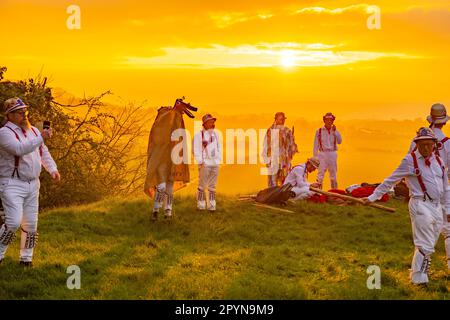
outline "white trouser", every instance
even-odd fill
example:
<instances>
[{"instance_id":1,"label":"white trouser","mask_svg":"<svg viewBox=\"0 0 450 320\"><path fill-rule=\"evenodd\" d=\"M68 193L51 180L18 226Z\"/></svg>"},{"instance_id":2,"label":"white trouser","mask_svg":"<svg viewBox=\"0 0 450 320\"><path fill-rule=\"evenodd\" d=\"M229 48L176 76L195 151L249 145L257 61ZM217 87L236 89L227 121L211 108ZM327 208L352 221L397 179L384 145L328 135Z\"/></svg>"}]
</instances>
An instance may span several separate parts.
<instances>
[{"instance_id":1,"label":"white trouser","mask_svg":"<svg viewBox=\"0 0 450 320\"><path fill-rule=\"evenodd\" d=\"M444 212L443 220L443 224L442 233L445 243L445 247L447 262L448 269L450 269L450 222L448 222L446 212Z\"/></svg>"},{"instance_id":2,"label":"white trouser","mask_svg":"<svg viewBox=\"0 0 450 320\"><path fill-rule=\"evenodd\" d=\"M268 175L268 187L273 187L277 185L277 174L273 175Z\"/></svg>"},{"instance_id":3,"label":"white trouser","mask_svg":"<svg viewBox=\"0 0 450 320\"><path fill-rule=\"evenodd\" d=\"M320 165L318 169L317 182L321 184L323 183L324 177L326 172L328 170L332 189L336 189L338 187L337 182L337 151L325 151L318 153L318 157L320 161Z\"/></svg>"},{"instance_id":4,"label":"white trouser","mask_svg":"<svg viewBox=\"0 0 450 320\"><path fill-rule=\"evenodd\" d=\"M156 194L155 192L153 211L156 212L164 205L164 210L172 211L173 197L173 181L168 181L170 182L163 182L157 185L156 188Z\"/></svg>"},{"instance_id":5,"label":"white trouser","mask_svg":"<svg viewBox=\"0 0 450 320\"><path fill-rule=\"evenodd\" d=\"M206 199L205 192L207 189L209 195L208 208L211 209L215 209L216 205L216 187L218 176L219 166L213 166L199 165L199 180L197 198L197 204L199 209L204 209L206 206Z\"/></svg>"},{"instance_id":6,"label":"white trouser","mask_svg":"<svg viewBox=\"0 0 450 320\"><path fill-rule=\"evenodd\" d=\"M303 200L308 198L313 195L314 195L314 192L310 191L308 186L307 186L299 188L300 187L293 187L291 191L293 191L295 194L296 196L292 199L295 200Z\"/></svg>"},{"instance_id":7,"label":"white trouser","mask_svg":"<svg viewBox=\"0 0 450 320\"><path fill-rule=\"evenodd\" d=\"M415 252L412 262L410 278L413 284L428 283L428 270L431 259L430 256L434 253L436 244L443 226L443 215L444 207L438 203L433 203L430 201L423 201L423 199L411 198L409 202L409 208L412 227L413 239L415 247Z\"/></svg>"},{"instance_id":8,"label":"white trouser","mask_svg":"<svg viewBox=\"0 0 450 320\"><path fill-rule=\"evenodd\" d=\"M7 239L7 234L15 233L21 226L22 230L21 234L20 261L32 261L34 246L37 240L34 235L37 231L40 181L37 179L28 182L13 178L2 178L0 181L0 194L5 212L5 223L0 229L0 236L4 241L0 243L0 259L3 259L9 245Z\"/></svg>"}]
</instances>

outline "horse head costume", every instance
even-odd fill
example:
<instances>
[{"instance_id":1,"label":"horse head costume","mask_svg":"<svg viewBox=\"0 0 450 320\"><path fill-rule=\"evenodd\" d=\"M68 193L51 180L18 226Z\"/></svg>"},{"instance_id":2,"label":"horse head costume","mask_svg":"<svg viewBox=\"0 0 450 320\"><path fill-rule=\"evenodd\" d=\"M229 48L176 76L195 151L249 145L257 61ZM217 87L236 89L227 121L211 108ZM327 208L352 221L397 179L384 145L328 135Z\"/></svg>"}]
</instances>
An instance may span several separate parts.
<instances>
[{"instance_id":1,"label":"horse head costume","mask_svg":"<svg viewBox=\"0 0 450 320\"><path fill-rule=\"evenodd\" d=\"M185 125L183 119L184 114L193 119L194 115L189 111L197 111L197 108L185 102L184 97L176 100L173 107L162 107L158 109L158 113L150 131L147 155L147 173L144 186L144 192L151 197L155 196L155 202L153 210L152 220L156 220L159 209L164 202L166 219L171 217L174 184L178 186L188 183L190 181L188 164L183 162L179 164L173 162L171 156L173 147L180 143L184 144L182 150L187 150L187 141L181 137L177 141L172 141L172 133L178 129L185 129Z\"/></svg>"}]
</instances>

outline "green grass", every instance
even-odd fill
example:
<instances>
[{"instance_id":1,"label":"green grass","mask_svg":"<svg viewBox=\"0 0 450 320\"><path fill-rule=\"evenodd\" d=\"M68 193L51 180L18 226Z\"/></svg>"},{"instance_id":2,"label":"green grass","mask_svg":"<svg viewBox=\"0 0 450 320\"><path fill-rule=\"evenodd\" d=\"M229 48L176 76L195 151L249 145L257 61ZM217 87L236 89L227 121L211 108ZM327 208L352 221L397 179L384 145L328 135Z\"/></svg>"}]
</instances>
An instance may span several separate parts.
<instances>
[{"instance_id":1,"label":"green grass","mask_svg":"<svg viewBox=\"0 0 450 320\"><path fill-rule=\"evenodd\" d=\"M150 200L142 198L129 200L111 199L89 205L51 210L40 215L40 242L35 252L34 269L21 269L18 264L18 240L11 246L0 269L0 299L450 299L449 288L442 238L433 259L431 280L429 289L419 289L408 283L408 272L413 250L410 222L406 204L393 200L388 204L399 209L394 215L368 207L320 205L301 202L288 207L296 213L284 213L256 207L250 203L240 202L231 197L219 198L219 211L214 214L196 211L194 197L176 197L175 218L172 223L161 221L150 223ZM378 265L382 271L381 290L369 290L366 286L368 265ZM81 290L69 290L66 286L67 277L66 268L70 265L78 265L81 269Z\"/></svg>"}]
</instances>

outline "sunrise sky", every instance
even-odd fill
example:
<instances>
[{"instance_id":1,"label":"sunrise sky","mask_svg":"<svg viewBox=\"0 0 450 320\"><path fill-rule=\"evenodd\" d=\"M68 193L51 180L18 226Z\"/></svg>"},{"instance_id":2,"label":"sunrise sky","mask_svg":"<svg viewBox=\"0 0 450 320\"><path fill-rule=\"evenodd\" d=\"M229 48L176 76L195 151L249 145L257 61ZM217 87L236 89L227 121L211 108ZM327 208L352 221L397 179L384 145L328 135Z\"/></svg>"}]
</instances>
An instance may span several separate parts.
<instances>
[{"instance_id":1,"label":"sunrise sky","mask_svg":"<svg viewBox=\"0 0 450 320\"><path fill-rule=\"evenodd\" d=\"M448 0L349 1L231 0L168 0L162 1L126 0L0 0L0 65L8 66L7 79L18 79L42 73L51 79L50 86L62 88L77 96L97 94L109 89L127 101L145 102L149 106L172 104L175 98L183 95L204 110L228 114L264 112L270 114L280 109L291 115L315 119L332 110L341 119L369 118L388 119L422 119L432 103L439 101L450 106L450 4ZM77 4L81 10L81 30L69 30L66 26L67 6ZM381 9L381 30L369 30L366 25L374 4Z\"/></svg>"}]
</instances>

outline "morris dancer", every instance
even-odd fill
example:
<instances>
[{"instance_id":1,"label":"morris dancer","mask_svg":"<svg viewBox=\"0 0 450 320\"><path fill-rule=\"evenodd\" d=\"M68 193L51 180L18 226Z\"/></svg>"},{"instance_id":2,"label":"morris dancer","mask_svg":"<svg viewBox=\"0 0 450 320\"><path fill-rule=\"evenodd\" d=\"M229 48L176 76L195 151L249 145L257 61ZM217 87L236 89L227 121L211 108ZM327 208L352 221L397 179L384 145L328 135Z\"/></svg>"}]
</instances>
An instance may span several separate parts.
<instances>
[{"instance_id":1,"label":"morris dancer","mask_svg":"<svg viewBox=\"0 0 450 320\"><path fill-rule=\"evenodd\" d=\"M309 198L315 194L315 193L309 190L310 186L317 188L319 185L317 182L312 184L307 181L308 174L314 171L320 167L320 162L318 158L314 157L308 159L306 163L295 166L290 172L286 178L284 182L285 185L289 183L293 186L292 190L295 194L294 200L301 200Z\"/></svg>"},{"instance_id":2,"label":"morris dancer","mask_svg":"<svg viewBox=\"0 0 450 320\"><path fill-rule=\"evenodd\" d=\"M287 127L285 125L286 115L282 112L277 112L275 115L275 119L273 125L268 129L264 140L262 156L267 166L273 172L269 172L268 179L268 187L278 186L282 185L285 178L291 169L292 167L291 163L293 156L299 151L295 142L293 130L292 131ZM272 144L271 139L274 135L273 130L278 130L278 152L272 150ZM271 163L275 159L279 163L277 164Z\"/></svg>"},{"instance_id":3,"label":"morris dancer","mask_svg":"<svg viewBox=\"0 0 450 320\"><path fill-rule=\"evenodd\" d=\"M450 139L443 133L442 129L450 119L450 118L447 114L444 104L437 103L432 105L429 116L428 115L427 120L430 124L430 127L433 131L438 141L436 151L442 160L447 169L450 167ZM450 223L444 215L444 222L442 232L444 238L447 262L448 269L450 270ZM412 141L410 148L410 152L416 148L416 144Z\"/></svg>"},{"instance_id":4,"label":"morris dancer","mask_svg":"<svg viewBox=\"0 0 450 320\"><path fill-rule=\"evenodd\" d=\"M5 212L5 222L0 228L0 262L2 261L9 245L14 240L16 231L21 227L20 258L20 264L26 267L32 267L33 252L38 240L37 224L38 220L38 207L41 165L49 172L55 182L59 182L60 176L57 167L44 142L52 136L52 128L46 129L41 132L30 124L28 117L28 107L20 98L10 98L5 103L5 111L8 122L0 130L0 195Z\"/></svg>"},{"instance_id":5,"label":"morris dancer","mask_svg":"<svg viewBox=\"0 0 450 320\"><path fill-rule=\"evenodd\" d=\"M193 142L194 157L198 164L199 172L199 181L197 195L197 208L200 210L205 210L206 208L210 211L216 211L216 189L219 167L221 160L221 147L219 139L214 129L216 119L210 114L206 114L202 119L203 125L203 129L199 132L195 134ZM209 198L208 207L206 207L207 203L205 193L205 191L208 191Z\"/></svg>"},{"instance_id":6,"label":"morris dancer","mask_svg":"<svg viewBox=\"0 0 450 320\"><path fill-rule=\"evenodd\" d=\"M313 153L315 157L318 157L320 161L320 165L318 172L317 181L322 189L323 180L327 170L329 173L332 190L338 188L337 177L337 145L342 143L342 138L340 133L334 124L335 116L331 113L326 113L323 118L325 125L317 130L315 136Z\"/></svg>"},{"instance_id":7,"label":"morris dancer","mask_svg":"<svg viewBox=\"0 0 450 320\"><path fill-rule=\"evenodd\" d=\"M183 150L187 150L187 142L185 134L177 135L184 132L185 128L183 117L185 113L190 119L195 117L190 111L197 111L197 108L185 102L184 97L176 100L173 107L162 107L158 109L158 113L150 132L147 153L147 173L144 184L144 191L149 197L154 197L154 201L151 218L153 222L158 220L159 208L164 207L164 219L172 219L173 194L177 186L181 187L190 181L189 168ZM180 144L182 145L182 149L179 153L173 153L173 148Z\"/></svg>"},{"instance_id":8,"label":"morris dancer","mask_svg":"<svg viewBox=\"0 0 450 320\"><path fill-rule=\"evenodd\" d=\"M427 284L431 257L435 250L435 246L442 228L444 215L450 220L450 192L447 177L447 169L440 158L434 151L437 140L431 128L420 128L414 140L418 149L413 151L404 158L399 166L390 177L386 178L383 183L376 188L372 195L364 199L366 203L375 201L391 189L391 187L404 178L410 190L409 208L415 248L414 256L412 262L410 278L413 284Z\"/></svg>"}]
</instances>

